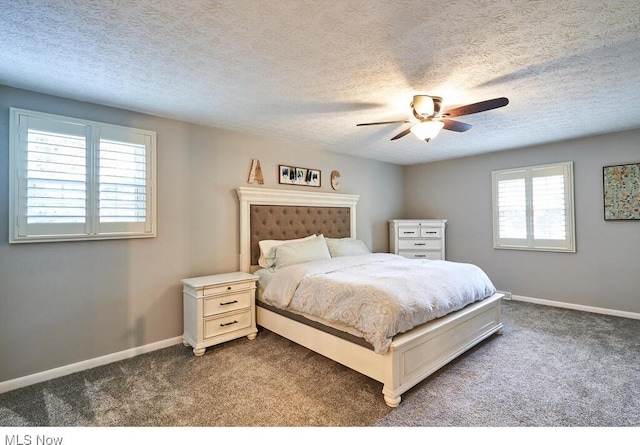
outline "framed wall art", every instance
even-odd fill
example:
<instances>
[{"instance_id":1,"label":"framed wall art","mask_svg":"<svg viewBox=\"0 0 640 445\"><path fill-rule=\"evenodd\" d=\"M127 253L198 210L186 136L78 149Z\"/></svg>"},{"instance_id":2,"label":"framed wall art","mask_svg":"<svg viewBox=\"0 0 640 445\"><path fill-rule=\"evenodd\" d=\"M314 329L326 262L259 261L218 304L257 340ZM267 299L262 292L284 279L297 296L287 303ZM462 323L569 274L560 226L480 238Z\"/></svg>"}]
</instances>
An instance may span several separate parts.
<instances>
[{"instance_id":1,"label":"framed wall art","mask_svg":"<svg viewBox=\"0 0 640 445\"><path fill-rule=\"evenodd\" d=\"M300 185L302 186L321 187L321 174L320 170L283 165L279 165L279 183L283 184Z\"/></svg>"},{"instance_id":2,"label":"framed wall art","mask_svg":"<svg viewBox=\"0 0 640 445\"><path fill-rule=\"evenodd\" d=\"M607 166L603 167L604 220L640 220L640 163L627 164Z\"/></svg>"}]
</instances>

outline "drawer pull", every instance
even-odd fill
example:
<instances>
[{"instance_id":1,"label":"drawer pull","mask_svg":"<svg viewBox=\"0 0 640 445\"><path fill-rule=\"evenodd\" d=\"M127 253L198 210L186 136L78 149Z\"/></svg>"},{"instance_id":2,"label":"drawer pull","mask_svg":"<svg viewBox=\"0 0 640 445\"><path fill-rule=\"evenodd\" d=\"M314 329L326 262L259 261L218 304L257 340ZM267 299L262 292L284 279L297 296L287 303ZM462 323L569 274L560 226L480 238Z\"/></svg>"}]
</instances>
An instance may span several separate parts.
<instances>
[{"instance_id":1,"label":"drawer pull","mask_svg":"<svg viewBox=\"0 0 640 445\"><path fill-rule=\"evenodd\" d=\"M234 321L227 323L222 324L221 322L220 326L222 327L227 326L238 323L237 319L236 321L235 319Z\"/></svg>"},{"instance_id":2,"label":"drawer pull","mask_svg":"<svg viewBox=\"0 0 640 445\"><path fill-rule=\"evenodd\" d=\"M221 302L220 304L221 306L226 305L238 303L238 301L236 300L228 302Z\"/></svg>"},{"instance_id":3,"label":"drawer pull","mask_svg":"<svg viewBox=\"0 0 640 445\"><path fill-rule=\"evenodd\" d=\"M416 243L413 245L420 246L424 246L427 244L425 243Z\"/></svg>"},{"instance_id":4,"label":"drawer pull","mask_svg":"<svg viewBox=\"0 0 640 445\"><path fill-rule=\"evenodd\" d=\"M232 288L233 287L229 286L228 285L227 290L231 290Z\"/></svg>"},{"instance_id":5,"label":"drawer pull","mask_svg":"<svg viewBox=\"0 0 640 445\"><path fill-rule=\"evenodd\" d=\"M412 234L415 232L413 231L405 231L402 233L407 234Z\"/></svg>"},{"instance_id":6,"label":"drawer pull","mask_svg":"<svg viewBox=\"0 0 640 445\"><path fill-rule=\"evenodd\" d=\"M427 256L423 254L416 254L415 257L418 258L424 258Z\"/></svg>"}]
</instances>

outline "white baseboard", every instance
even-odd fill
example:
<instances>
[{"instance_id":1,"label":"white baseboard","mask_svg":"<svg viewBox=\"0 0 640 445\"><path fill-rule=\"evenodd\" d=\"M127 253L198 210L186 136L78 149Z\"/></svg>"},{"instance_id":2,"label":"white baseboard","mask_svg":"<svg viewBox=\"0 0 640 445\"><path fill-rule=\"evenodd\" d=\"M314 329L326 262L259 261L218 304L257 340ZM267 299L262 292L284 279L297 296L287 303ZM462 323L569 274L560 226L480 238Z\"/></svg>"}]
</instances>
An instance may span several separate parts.
<instances>
[{"instance_id":1,"label":"white baseboard","mask_svg":"<svg viewBox=\"0 0 640 445\"><path fill-rule=\"evenodd\" d=\"M555 301L516 295L511 295L512 300L544 305L564 308L582 311L602 314L634 319L640 319L640 313L629 312L596 307Z\"/></svg>"},{"instance_id":2,"label":"white baseboard","mask_svg":"<svg viewBox=\"0 0 640 445\"><path fill-rule=\"evenodd\" d=\"M130 358L160 349L182 343L182 336L176 337L145 345L79 362L18 378L0 383L0 394L13 390L67 375L84 370Z\"/></svg>"},{"instance_id":3,"label":"white baseboard","mask_svg":"<svg viewBox=\"0 0 640 445\"><path fill-rule=\"evenodd\" d=\"M111 363L182 343L182 336L176 337L103 356L45 371L11 380L0 383L0 394L13 390L67 375L84 370ZM634 319L640 319L640 313L629 312L568 303L509 294L511 300L564 308L582 311L602 314Z\"/></svg>"}]
</instances>

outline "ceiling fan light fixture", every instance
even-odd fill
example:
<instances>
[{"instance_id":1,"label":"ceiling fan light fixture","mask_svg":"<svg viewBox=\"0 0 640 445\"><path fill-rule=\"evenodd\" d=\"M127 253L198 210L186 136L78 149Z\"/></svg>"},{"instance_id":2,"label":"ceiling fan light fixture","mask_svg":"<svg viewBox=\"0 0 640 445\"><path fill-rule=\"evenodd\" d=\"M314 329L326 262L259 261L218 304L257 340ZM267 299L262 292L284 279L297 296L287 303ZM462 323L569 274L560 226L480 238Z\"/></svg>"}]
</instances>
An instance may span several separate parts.
<instances>
[{"instance_id":1,"label":"ceiling fan light fixture","mask_svg":"<svg viewBox=\"0 0 640 445\"><path fill-rule=\"evenodd\" d=\"M444 127L444 123L441 121L428 121L424 122L421 122L413 126L410 131L419 139L425 140L427 142L438 134L440 130Z\"/></svg>"},{"instance_id":2,"label":"ceiling fan light fixture","mask_svg":"<svg viewBox=\"0 0 640 445\"><path fill-rule=\"evenodd\" d=\"M414 111L414 115L423 116L423 117L430 116L434 115L435 111L435 106L433 97L425 95L416 95L413 99L412 106Z\"/></svg>"},{"instance_id":3,"label":"ceiling fan light fixture","mask_svg":"<svg viewBox=\"0 0 640 445\"><path fill-rule=\"evenodd\" d=\"M469 130L472 126L466 123L450 119L452 117L462 116L490 110L506 106L509 102L506 97L497 98L461 106L451 109L444 110L441 115L442 98L438 96L419 95L415 95L411 104L412 111L417 123L414 125L403 130L390 139L392 141L397 140L407 135L411 132L415 134L417 138L421 139L427 142L438 134L441 129L443 128L449 131L462 132ZM409 123L409 120L396 120L392 121L361 123L356 126L362 126L401 123Z\"/></svg>"}]
</instances>

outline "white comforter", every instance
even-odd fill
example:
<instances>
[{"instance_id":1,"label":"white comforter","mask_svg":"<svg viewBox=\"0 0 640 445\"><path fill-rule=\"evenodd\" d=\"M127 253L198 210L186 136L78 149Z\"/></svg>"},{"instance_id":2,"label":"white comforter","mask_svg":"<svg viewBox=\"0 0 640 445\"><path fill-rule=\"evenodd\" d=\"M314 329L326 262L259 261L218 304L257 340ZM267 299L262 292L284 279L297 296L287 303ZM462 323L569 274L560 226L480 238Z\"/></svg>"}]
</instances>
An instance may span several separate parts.
<instances>
[{"instance_id":1,"label":"white comforter","mask_svg":"<svg viewBox=\"0 0 640 445\"><path fill-rule=\"evenodd\" d=\"M430 320L440 317L493 294L496 290L489 278L480 268L472 264L433 260L410 260L394 254L375 253L367 255L347 256L292 265L278 270L264 290L263 297L264 301L279 308L297 311L335 322L345 323L359 330L377 353L385 353L392 341L392 337Z\"/></svg>"}]
</instances>

